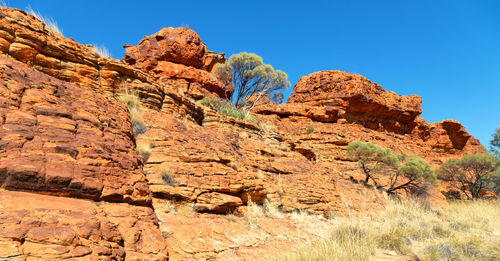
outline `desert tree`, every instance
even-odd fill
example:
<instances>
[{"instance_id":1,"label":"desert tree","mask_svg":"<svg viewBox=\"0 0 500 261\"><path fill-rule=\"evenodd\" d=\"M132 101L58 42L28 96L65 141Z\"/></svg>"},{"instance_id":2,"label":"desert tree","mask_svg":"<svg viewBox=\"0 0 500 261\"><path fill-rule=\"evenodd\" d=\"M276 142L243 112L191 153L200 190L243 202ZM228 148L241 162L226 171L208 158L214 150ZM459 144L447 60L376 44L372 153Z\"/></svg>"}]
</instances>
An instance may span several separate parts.
<instances>
[{"instance_id":1,"label":"desert tree","mask_svg":"<svg viewBox=\"0 0 500 261\"><path fill-rule=\"evenodd\" d=\"M491 146L490 149L491 153L494 154L500 161L500 127L497 127L492 139L490 141Z\"/></svg>"},{"instance_id":2,"label":"desert tree","mask_svg":"<svg viewBox=\"0 0 500 261\"><path fill-rule=\"evenodd\" d=\"M231 78L235 91L233 96L229 99L237 109L245 108L248 114L256 103L266 95L276 102L281 102L283 96L280 90L287 89L290 85L287 74L280 70L275 70L271 65L263 63L263 59L258 55L251 53L242 52L231 56L226 63L217 65L214 70L215 74L224 82ZM250 103L248 98L254 95L256 95Z\"/></svg>"},{"instance_id":3,"label":"desert tree","mask_svg":"<svg viewBox=\"0 0 500 261\"><path fill-rule=\"evenodd\" d=\"M450 159L441 165L439 171L439 178L450 182L452 186L460 191L469 199L476 199L481 197L480 191L485 188L490 178L497 173L496 172L498 165L498 160L494 156L483 153L483 154L464 155L461 159Z\"/></svg>"},{"instance_id":4,"label":"desert tree","mask_svg":"<svg viewBox=\"0 0 500 261\"><path fill-rule=\"evenodd\" d=\"M398 154L387 148L368 142L355 141L348 144L348 154L352 160L357 161L360 165L361 169L365 175L364 183L368 183L371 179L377 188L384 190L389 193L394 193L394 191L402 189L407 190L418 186L427 181L436 184L436 179L431 167L426 161L419 157L414 155ZM379 180L383 175L390 181L385 184L381 184Z\"/></svg>"}]
</instances>

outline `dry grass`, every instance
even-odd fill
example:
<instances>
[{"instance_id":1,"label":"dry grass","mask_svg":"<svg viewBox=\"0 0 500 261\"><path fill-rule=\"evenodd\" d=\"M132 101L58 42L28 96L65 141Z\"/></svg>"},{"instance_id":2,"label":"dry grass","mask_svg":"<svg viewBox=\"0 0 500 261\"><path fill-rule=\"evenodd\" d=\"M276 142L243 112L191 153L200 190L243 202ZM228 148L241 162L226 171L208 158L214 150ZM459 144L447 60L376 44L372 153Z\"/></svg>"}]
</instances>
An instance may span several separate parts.
<instances>
[{"instance_id":1,"label":"dry grass","mask_svg":"<svg viewBox=\"0 0 500 261\"><path fill-rule=\"evenodd\" d=\"M324 240L308 250L286 256L281 260L372 260L383 251L395 251L401 255L414 256L421 260L500 260L500 201L467 201L451 202L449 208L438 210L430 209L427 205L415 200L393 201L379 216L365 217L340 217L335 219L338 223L337 228Z\"/></svg>"},{"instance_id":2,"label":"dry grass","mask_svg":"<svg viewBox=\"0 0 500 261\"><path fill-rule=\"evenodd\" d=\"M152 142L147 142L141 141L143 142L138 142L136 146L136 149L139 155L143 158L144 162L145 162L148 160L154 146L154 143Z\"/></svg>"},{"instance_id":3,"label":"dry grass","mask_svg":"<svg viewBox=\"0 0 500 261\"><path fill-rule=\"evenodd\" d=\"M183 215L183 216L192 218L197 213L194 206L194 203L189 203L185 202L181 203L173 201L166 201L165 204L165 209L166 209L168 213L175 214Z\"/></svg>"},{"instance_id":4,"label":"dry grass","mask_svg":"<svg viewBox=\"0 0 500 261\"><path fill-rule=\"evenodd\" d=\"M146 129L142 115L141 109L142 107L139 96L133 91L129 90L125 90L125 92L119 94L117 98L120 102L124 103L127 107L130 115L130 118L134 134L136 136L140 134L145 133Z\"/></svg>"},{"instance_id":5,"label":"dry grass","mask_svg":"<svg viewBox=\"0 0 500 261\"><path fill-rule=\"evenodd\" d=\"M93 54L98 57L105 57L110 58L111 56L111 54L109 50L108 50L106 46L102 45L93 45L92 48Z\"/></svg>"},{"instance_id":6,"label":"dry grass","mask_svg":"<svg viewBox=\"0 0 500 261\"><path fill-rule=\"evenodd\" d=\"M57 35L63 36L62 30L59 28L57 22L54 20L52 18L43 16L40 12L36 11L35 11L30 7L28 7L26 11L27 11L27 13L35 17L41 21L46 25L47 25L52 32Z\"/></svg>"}]
</instances>

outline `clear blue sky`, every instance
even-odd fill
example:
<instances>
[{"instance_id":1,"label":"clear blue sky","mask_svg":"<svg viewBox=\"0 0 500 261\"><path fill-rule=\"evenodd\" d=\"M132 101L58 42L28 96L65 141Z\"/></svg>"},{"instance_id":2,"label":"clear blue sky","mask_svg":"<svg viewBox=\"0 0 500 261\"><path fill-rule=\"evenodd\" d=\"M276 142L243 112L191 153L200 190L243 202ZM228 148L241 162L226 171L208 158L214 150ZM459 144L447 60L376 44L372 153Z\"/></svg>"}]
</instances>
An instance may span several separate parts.
<instances>
[{"instance_id":1,"label":"clear blue sky","mask_svg":"<svg viewBox=\"0 0 500 261\"><path fill-rule=\"evenodd\" d=\"M301 76L317 71L335 69L360 74L377 83L387 90L405 95L417 94L423 97L423 117L429 122L435 122L445 119L456 119L466 126L468 131L487 146L495 127L500 126L500 1L465 0L413 1L233 1L114 1L4 0L8 6L24 9L28 6L57 21L65 36L85 44L103 44L110 50L114 58L121 59L124 53L123 44L136 45L143 36L153 34L163 27L188 25L199 34L210 50L224 52L228 55L244 51L257 53L264 58L264 62L286 72L293 86Z\"/></svg>"}]
</instances>

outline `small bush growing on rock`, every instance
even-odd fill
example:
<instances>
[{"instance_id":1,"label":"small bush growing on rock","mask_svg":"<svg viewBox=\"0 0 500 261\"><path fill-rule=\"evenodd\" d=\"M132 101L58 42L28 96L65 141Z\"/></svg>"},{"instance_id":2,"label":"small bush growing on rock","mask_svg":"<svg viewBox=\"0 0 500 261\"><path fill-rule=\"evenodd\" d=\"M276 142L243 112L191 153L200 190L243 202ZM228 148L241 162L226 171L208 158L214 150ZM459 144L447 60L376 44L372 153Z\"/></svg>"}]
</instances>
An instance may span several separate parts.
<instances>
[{"instance_id":1,"label":"small bush growing on rock","mask_svg":"<svg viewBox=\"0 0 500 261\"><path fill-rule=\"evenodd\" d=\"M481 191L485 189L488 183L488 180L499 174L496 172L499 162L494 156L486 154L474 154L472 155L465 155L459 159L452 159L442 164L439 170L439 178L450 181L452 185L459 190L469 199L476 199L481 197Z\"/></svg>"},{"instance_id":2,"label":"small bush growing on rock","mask_svg":"<svg viewBox=\"0 0 500 261\"><path fill-rule=\"evenodd\" d=\"M308 134L312 134L310 133L314 132L314 127L313 126L309 126L309 128L308 126L306 130Z\"/></svg>"},{"instance_id":3,"label":"small bush growing on rock","mask_svg":"<svg viewBox=\"0 0 500 261\"><path fill-rule=\"evenodd\" d=\"M500 127L497 127L492 139L490 142L491 146L491 148L490 148L493 155L497 155L496 156L500 161Z\"/></svg>"},{"instance_id":4,"label":"small bush growing on rock","mask_svg":"<svg viewBox=\"0 0 500 261\"><path fill-rule=\"evenodd\" d=\"M255 124L259 125L259 120L255 117L252 115L246 113L242 110L235 107L232 104L225 100L216 97L212 97L206 96L199 102L203 105L208 106L214 109L220 114L235 118L247 120Z\"/></svg>"},{"instance_id":5,"label":"small bush growing on rock","mask_svg":"<svg viewBox=\"0 0 500 261\"><path fill-rule=\"evenodd\" d=\"M175 185L175 181L171 175L169 174L168 170L164 169L162 169L161 172L161 177L164 183L164 184L169 185Z\"/></svg>"},{"instance_id":6,"label":"small bush growing on rock","mask_svg":"<svg viewBox=\"0 0 500 261\"><path fill-rule=\"evenodd\" d=\"M360 163L361 168L365 176L364 184L367 184L371 179L376 187L384 190L389 193L402 189L407 190L423 185L427 181L437 186L437 181L431 166L423 159L415 155L397 154L391 150L369 142L356 141L348 144L348 155L354 160ZM385 175L389 177L389 183L385 184L379 183L379 174Z\"/></svg>"},{"instance_id":7,"label":"small bush growing on rock","mask_svg":"<svg viewBox=\"0 0 500 261\"><path fill-rule=\"evenodd\" d=\"M142 117L140 97L134 92L129 90L127 90L120 94L117 98L118 100L126 105L128 109L132 126L133 131L135 136L146 132L147 130Z\"/></svg>"}]
</instances>

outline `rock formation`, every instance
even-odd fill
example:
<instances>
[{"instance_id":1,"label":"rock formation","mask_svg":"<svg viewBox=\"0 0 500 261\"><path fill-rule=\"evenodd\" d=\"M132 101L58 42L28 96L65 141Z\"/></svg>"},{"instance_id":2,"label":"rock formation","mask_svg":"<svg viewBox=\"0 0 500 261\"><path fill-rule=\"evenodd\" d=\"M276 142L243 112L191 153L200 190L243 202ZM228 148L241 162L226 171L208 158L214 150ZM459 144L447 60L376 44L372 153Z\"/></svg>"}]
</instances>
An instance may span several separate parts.
<instances>
[{"instance_id":1,"label":"rock formation","mask_svg":"<svg viewBox=\"0 0 500 261\"><path fill-rule=\"evenodd\" d=\"M227 86L221 81L211 72L216 64L225 62L225 55L209 51L198 35L192 30L181 27L175 28L170 27L162 29L153 35L144 37L137 46L125 45L126 50L123 61L129 64L137 66L160 78L160 81L171 88L184 90L185 92L194 97L203 97L207 90L218 95L222 98L231 97L234 87L231 85Z\"/></svg>"},{"instance_id":2,"label":"rock formation","mask_svg":"<svg viewBox=\"0 0 500 261\"><path fill-rule=\"evenodd\" d=\"M294 241L317 239L317 233L300 230L306 225L296 220L265 217L249 220L255 204L284 212L299 212L329 216L381 209L386 201L380 192L357 183L360 174L356 163L346 156L346 144L356 140L371 141L397 151L417 154L437 166L447 159L484 149L457 121L447 120L437 123L426 123L421 117L420 96L398 96L361 76L339 71L316 72L301 78L286 104L275 104L267 99L253 109L259 124L222 115L197 101L207 95L230 96L234 88L221 82L212 72L215 65L225 61L224 54L211 53L195 32L184 28L166 28L141 40L137 46L127 45L123 61L99 56L93 48L54 34L42 22L18 9L1 8L0 16L0 259L15 259L166 260L220 259L233 260L256 259L280 249L292 249ZM125 90L135 90L141 99L147 132L134 138L126 106L117 101L115 96ZM427 195L432 203L443 203L443 195L432 189ZM152 150L144 161L134 148L146 145Z\"/></svg>"}]
</instances>

